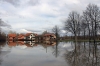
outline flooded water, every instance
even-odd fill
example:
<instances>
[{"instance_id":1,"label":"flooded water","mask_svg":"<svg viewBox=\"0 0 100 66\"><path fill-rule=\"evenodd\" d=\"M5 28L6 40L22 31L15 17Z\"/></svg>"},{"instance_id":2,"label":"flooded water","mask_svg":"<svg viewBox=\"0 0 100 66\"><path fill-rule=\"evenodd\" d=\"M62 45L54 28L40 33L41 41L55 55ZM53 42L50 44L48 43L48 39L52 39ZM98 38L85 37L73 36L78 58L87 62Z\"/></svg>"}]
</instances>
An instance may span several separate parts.
<instances>
[{"instance_id":1,"label":"flooded water","mask_svg":"<svg viewBox=\"0 0 100 66\"><path fill-rule=\"evenodd\" d=\"M72 42L57 42L57 43L52 45L50 44L44 44L42 43L30 45L31 44L26 44L15 42L9 42L11 43L6 42L4 43L0 43L0 66L100 66L100 45L99 43L93 44L95 43L83 42L76 42L78 43Z\"/></svg>"}]
</instances>

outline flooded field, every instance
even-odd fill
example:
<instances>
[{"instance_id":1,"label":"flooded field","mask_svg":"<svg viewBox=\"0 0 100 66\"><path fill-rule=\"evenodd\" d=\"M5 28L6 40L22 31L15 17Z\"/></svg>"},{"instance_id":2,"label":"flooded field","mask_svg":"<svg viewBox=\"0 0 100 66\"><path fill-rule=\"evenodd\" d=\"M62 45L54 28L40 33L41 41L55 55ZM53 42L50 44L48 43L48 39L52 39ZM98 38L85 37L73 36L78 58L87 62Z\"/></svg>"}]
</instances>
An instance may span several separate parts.
<instances>
[{"instance_id":1,"label":"flooded field","mask_svg":"<svg viewBox=\"0 0 100 66\"><path fill-rule=\"evenodd\" d=\"M25 44L17 42L6 42L4 43L0 43L0 66L100 66L100 46L99 42L96 42L96 44L87 42L75 42L77 43L73 42L58 42L55 44L45 44L41 43L33 44L34 45L30 44Z\"/></svg>"}]
</instances>

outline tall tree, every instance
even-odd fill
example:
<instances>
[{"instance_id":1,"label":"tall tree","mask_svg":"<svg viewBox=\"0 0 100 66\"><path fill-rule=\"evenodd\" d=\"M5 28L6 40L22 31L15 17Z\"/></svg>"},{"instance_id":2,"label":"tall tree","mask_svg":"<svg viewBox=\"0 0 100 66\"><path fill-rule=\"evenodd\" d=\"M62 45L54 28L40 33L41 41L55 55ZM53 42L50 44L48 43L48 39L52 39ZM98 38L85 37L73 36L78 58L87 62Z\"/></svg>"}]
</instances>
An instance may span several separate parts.
<instances>
[{"instance_id":1,"label":"tall tree","mask_svg":"<svg viewBox=\"0 0 100 66\"><path fill-rule=\"evenodd\" d=\"M94 4L89 4L86 9L83 13L83 16L86 21L88 25L89 36L92 36L93 38L93 40L95 40L97 36L98 31L100 26L99 23L100 25L100 10L98 6Z\"/></svg>"},{"instance_id":2,"label":"tall tree","mask_svg":"<svg viewBox=\"0 0 100 66\"><path fill-rule=\"evenodd\" d=\"M84 36L84 40L85 38L85 37L87 33L87 26L88 26L86 21L83 17L82 15L81 24L81 35Z\"/></svg>"},{"instance_id":3,"label":"tall tree","mask_svg":"<svg viewBox=\"0 0 100 66\"><path fill-rule=\"evenodd\" d=\"M69 16L68 17L68 18L65 23L65 27L66 31L68 31L72 33L75 37L75 40L77 40L77 36L80 30L80 24L81 18L79 14L77 12L74 11L70 12Z\"/></svg>"}]
</instances>

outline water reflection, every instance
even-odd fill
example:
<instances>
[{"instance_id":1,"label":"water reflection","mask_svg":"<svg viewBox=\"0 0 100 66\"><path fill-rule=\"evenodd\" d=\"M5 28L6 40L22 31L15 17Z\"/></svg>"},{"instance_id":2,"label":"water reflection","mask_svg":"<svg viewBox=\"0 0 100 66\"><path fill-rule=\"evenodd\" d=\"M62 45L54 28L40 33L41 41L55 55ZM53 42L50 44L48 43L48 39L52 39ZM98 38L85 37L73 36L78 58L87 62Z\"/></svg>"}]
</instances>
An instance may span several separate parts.
<instances>
[{"instance_id":1,"label":"water reflection","mask_svg":"<svg viewBox=\"0 0 100 66\"><path fill-rule=\"evenodd\" d=\"M46 41L42 43L37 43L30 41L20 41L12 42L14 41L11 41L7 42L8 46L11 47L18 46L22 46L33 47L39 45L44 46L42 47L52 46L56 45L56 42Z\"/></svg>"},{"instance_id":2,"label":"water reflection","mask_svg":"<svg viewBox=\"0 0 100 66\"><path fill-rule=\"evenodd\" d=\"M100 66L100 43L98 42L52 42L46 41L41 43L40 41L40 43L36 43L29 41L28 42L22 41L18 41L14 42L10 41L6 43L5 42L1 43L0 44L0 64L1 64L0 66Z\"/></svg>"},{"instance_id":3,"label":"water reflection","mask_svg":"<svg viewBox=\"0 0 100 66\"><path fill-rule=\"evenodd\" d=\"M50 62L51 63L55 64L53 63L57 61L58 60L55 60L53 55L52 54L53 51L51 50L56 48L52 48L56 45L56 42L51 42L47 41L42 43L35 43L31 41L26 42L24 41L20 41L12 42L14 41L9 41L8 43L7 41L7 45L5 42L2 46L4 46L0 49L3 49L0 51L4 51L6 48L10 48L11 49L9 55L8 53L7 57L3 55L3 58L2 59L4 60L1 62L2 66L25 66L29 65L30 66L35 66L33 65L38 66L40 66L42 63L42 66L46 66L48 63L50 66ZM1 54L0 53L0 57L2 57Z\"/></svg>"},{"instance_id":4,"label":"water reflection","mask_svg":"<svg viewBox=\"0 0 100 66\"><path fill-rule=\"evenodd\" d=\"M3 60L3 56L4 56L9 53L11 52L9 50L5 51L2 51L2 49L6 44L6 42L0 42L0 66L2 64Z\"/></svg>"},{"instance_id":5,"label":"water reflection","mask_svg":"<svg viewBox=\"0 0 100 66\"><path fill-rule=\"evenodd\" d=\"M96 44L99 42L74 42L74 47L73 51L71 51L67 53L65 53L65 60L68 62L69 66L100 66L100 48L99 50L100 46Z\"/></svg>"},{"instance_id":6,"label":"water reflection","mask_svg":"<svg viewBox=\"0 0 100 66\"><path fill-rule=\"evenodd\" d=\"M55 47L53 47L54 51L52 52L55 57L58 57L59 53L58 46L58 42L57 40Z\"/></svg>"},{"instance_id":7,"label":"water reflection","mask_svg":"<svg viewBox=\"0 0 100 66\"><path fill-rule=\"evenodd\" d=\"M46 49L46 53L47 53L47 49L48 47L52 47L53 51L52 53L56 58L59 54L58 47L58 41L54 42L55 41L46 41L37 43L30 41L20 41L12 42L14 41L11 41L7 42L7 43L10 48L18 46L22 46L26 48L29 47L34 47L40 45L44 48Z\"/></svg>"}]
</instances>

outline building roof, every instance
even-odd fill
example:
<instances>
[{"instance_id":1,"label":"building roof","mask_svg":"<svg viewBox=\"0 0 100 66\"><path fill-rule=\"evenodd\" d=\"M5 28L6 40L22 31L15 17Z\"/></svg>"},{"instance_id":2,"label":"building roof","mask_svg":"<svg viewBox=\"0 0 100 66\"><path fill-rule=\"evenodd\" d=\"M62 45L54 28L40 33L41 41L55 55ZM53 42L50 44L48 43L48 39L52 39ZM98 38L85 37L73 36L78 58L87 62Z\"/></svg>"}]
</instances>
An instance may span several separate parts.
<instances>
[{"instance_id":1,"label":"building roof","mask_svg":"<svg viewBox=\"0 0 100 66\"><path fill-rule=\"evenodd\" d=\"M33 33L26 33L25 37L26 36L28 36L32 34Z\"/></svg>"},{"instance_id":2,"label":"building roof","mask_svg":"<svg viewBox=\"0 0 100 66\"><path fill-rule=\"evenodd\" d=\"M18 35L14 34L8 34L9 37L16 37Z\"/></svg>"},{"instance_id":3,"label":"building roof","mask_svg":"<svg viewBox=\"0 0 100 66\"><path fill-rule=\"evenodd\" d=\"M19 38L24 36L25 38L25 35L23 34L19 34L18 37Z\"/></svg>"}]
</instances>

